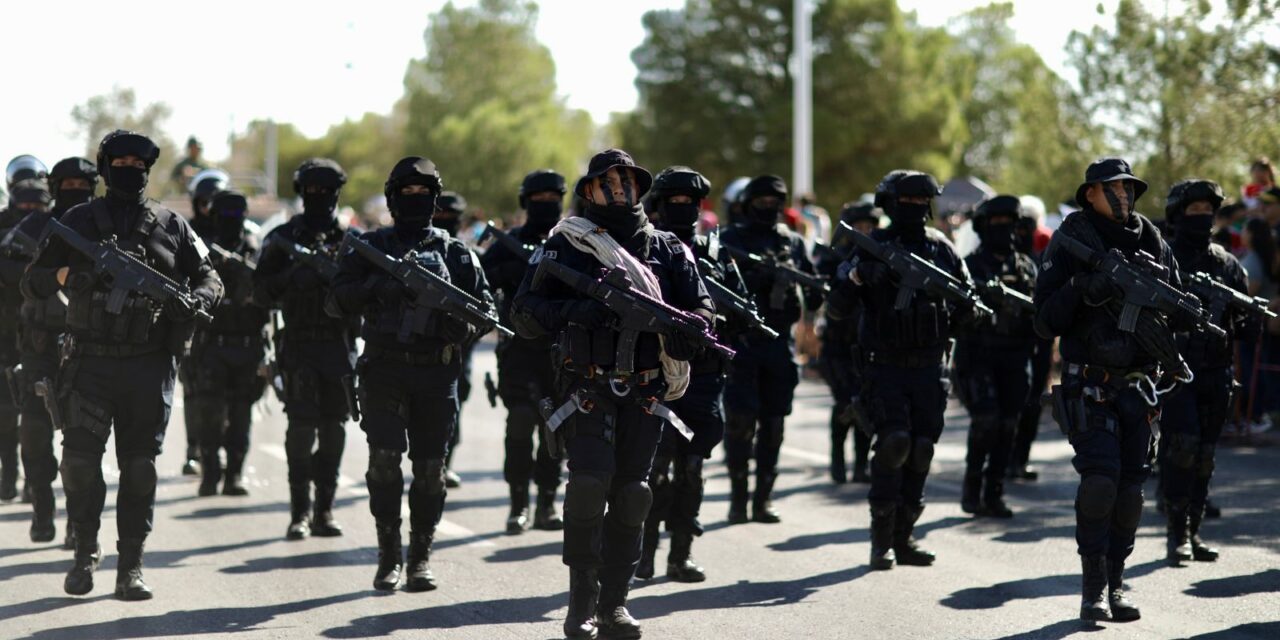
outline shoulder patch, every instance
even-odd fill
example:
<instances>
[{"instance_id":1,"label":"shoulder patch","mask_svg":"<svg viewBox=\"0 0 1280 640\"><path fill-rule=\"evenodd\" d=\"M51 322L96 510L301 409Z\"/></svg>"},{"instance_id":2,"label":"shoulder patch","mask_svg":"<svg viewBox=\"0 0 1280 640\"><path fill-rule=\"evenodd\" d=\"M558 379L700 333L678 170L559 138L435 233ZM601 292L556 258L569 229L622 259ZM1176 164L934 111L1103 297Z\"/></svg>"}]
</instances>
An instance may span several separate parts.
<instances>
[{"instance_id":1,"label":"shoulder patch","mask_svg":"<svg viewBox=\"0 0 1280 640\"><path fill-rule=\"evenodd\" d=\"M202 261L208 258L209 252L208 246L198 234L192 234L193 241L193 245Z\"/></svg>"}]
</instances>

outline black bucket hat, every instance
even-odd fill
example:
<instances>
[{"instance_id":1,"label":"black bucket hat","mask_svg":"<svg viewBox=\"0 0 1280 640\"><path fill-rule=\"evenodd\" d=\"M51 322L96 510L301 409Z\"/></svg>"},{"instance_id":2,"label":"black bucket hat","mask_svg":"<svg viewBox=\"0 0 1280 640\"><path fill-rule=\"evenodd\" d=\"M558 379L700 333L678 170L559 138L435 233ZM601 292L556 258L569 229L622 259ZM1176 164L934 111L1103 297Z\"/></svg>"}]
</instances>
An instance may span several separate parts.
<instances>
[{"instance_id":1,"label":"black bucket hat","mask_svg":"<svg viewBox=\"0 0 1280 640\"><path fill-rule=\"evenodd\" d=\"M637 198L641 198L651 189L653 178L649 171L637 165L628 153L619 149L608 149L594 155L589 164L588 173L580 178L576 184L574 192L580 197L586 198L583 191L588 182L603 175L615 167L622 167L631 169L637 174L638 189Z\"/></svg>"},{"instance_id":2,"label":"black bucket hat","mask_svg":"<svg viewBox=\"0 0 1280 640\"><path fill-rule=\"evenodd\" d=\"M1126 180L1135 182L1135 202L1144 194L1148 187L1147 183L1134 176L1131 167L1126 160L1116 157L1109 157L1097 160L1089 165L1085 174L1085 180L1078 188L1075 195L1076 204L1081 207L1087 206L1085 192L1088 186L1094 184Z\"/></svg>"}]
</instances>

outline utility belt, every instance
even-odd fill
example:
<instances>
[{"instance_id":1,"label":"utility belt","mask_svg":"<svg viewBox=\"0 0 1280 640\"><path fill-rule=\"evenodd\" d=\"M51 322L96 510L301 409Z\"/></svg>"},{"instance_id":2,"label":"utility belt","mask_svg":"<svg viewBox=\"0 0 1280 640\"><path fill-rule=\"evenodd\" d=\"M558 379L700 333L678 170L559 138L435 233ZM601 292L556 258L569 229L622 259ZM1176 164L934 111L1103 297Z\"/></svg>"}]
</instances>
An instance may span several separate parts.
<instances>
[{"instance_id":1,"label":"utility belt","mask_svg":"<svg viewBox=\"0 0 1280 640\"><path fill-rule=\"evenodd\" d=\"M574 366L567 361L564 366L570 371L586 379L591 385L607 386L616 397L623 397L628 395L633 387L646 385L660 378L663 374L661 368L648 369L630 373L623 373L615 371L607 371L600 367L593 365Z\"/></svg>"},{"instance_id":2,"label":"utility belt","mask_svg":"<svg viewBox=\"0 0 1280 640\"><path fill-rule=\"evenodd\" d=\"M426 352L414 352L395 349L390 349L366 343L363 354L367 359L382 360L406 364L412 366L432 366L447 365L460 359L461 349L458 345L448 344L438 351Z\"/></svg>"},{"instance_id":3,"label":"utility belt","mask_svg":"<svg viewBox=\"0 0 1280 640\"><path fill-rule=\"evenodd\" d=\"M346 329L338 327L317 326L303 327L290 327L283 328L282 333L286 342L318 342L333 341L344 339L346 335Z\"/></svg>"},{"instance_id":4,"label":"utility belt","mask_svg":"<svg viewBox=\"0 0 1280 640\"><path fill-rule=\"evenodd\" d=\"M1160 397L1174 390L1177 385L1176 381L1164 387L1159 386L1163 374L1161 368L1157 365L1129 369L1063 362L1063 375L1079 377L1089 384L1106 387L1118 392L1134 388L1150 407L1157 407Z\"/></svg>"},{"instance_id":5,"label":"utility belt","mask_svg":"<svg viewBox=\"0 0 1280 640\"><path fill-rule=\"evenodd\" d=\"M202 331L193 336L192 348L209 346L220 347L250 347L264 345L264 339L263 335L239 335L211 334Z\"/></svg>"},{"instance_id":6,"label":"utility belt","mask_svg":"<svg viewBox=\"0 0 1280 640\"><path fill-rule=\"evenodd\" d=\"M90 342L78 339L72 336L64 343L64 357L84 356L121 358L138 356L161 351L166 348L164 344L114 344Z\"/></svg>"},{"instance_id":7,"label":"utility belt","mask_svg":"<svg viewBox=\"0 0 1280 640\"><path fill-rule=\"evenodd\" d=\"M537 406L542 417L543 443L551 456L558 459L564 457L567 435L558 431L569 418L578 413L590 414L597 410L606 398L599 386L594 389L582 388L572 392L564 403L557 408L551 398L543 398ZM632 396L631 400L646 413L664 420L677 430L686 441L691 441L695 433L670 408L660 402L657 397ZM615 441L616 416L606 415L604 419L590 422L590 427L598 429L599 433L583 433L579 431L571 435L597 435L611 443Z\"/></svg>"},{"instance_id":8,"label":"utility belt","mask_svg":"<svg viewBox=\"0 0 1280 640\"><path fill-rule=\"evenodd\" d=\"M866 363L905 368L924 368L941 365L943 361L944 352L940 350L920 351L873 351L866 351Z\"/></svg>"}]
</instances>

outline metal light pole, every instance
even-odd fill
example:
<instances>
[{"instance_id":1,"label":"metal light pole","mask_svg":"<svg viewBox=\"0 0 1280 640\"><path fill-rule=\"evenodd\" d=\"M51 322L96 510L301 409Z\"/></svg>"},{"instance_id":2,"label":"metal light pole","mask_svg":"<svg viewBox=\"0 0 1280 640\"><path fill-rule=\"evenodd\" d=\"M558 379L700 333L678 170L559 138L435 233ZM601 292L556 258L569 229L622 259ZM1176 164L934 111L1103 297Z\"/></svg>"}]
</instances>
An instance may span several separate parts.
<instances>
[{"instance_id":1,"label":"metal light pole","mask_svg":"<svg viewBox=\"0 0 1280 640\"><path fill-rule=\"evenodd\" d=\"M812 31L811 16L808 0L794 0L794 17L793 34L794 38L793 71L793 169L792 192L796 197L813 191L812 78Z\"/></svg>"}]
</instances>

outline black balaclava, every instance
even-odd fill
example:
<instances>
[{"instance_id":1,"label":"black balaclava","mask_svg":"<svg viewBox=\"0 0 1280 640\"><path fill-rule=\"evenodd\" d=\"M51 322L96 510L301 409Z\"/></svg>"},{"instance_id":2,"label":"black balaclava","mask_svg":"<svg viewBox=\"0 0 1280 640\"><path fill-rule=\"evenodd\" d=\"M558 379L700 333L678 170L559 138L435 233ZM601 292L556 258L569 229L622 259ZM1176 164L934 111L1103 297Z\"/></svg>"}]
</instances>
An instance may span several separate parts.
<instances>
[{"instance_id":1,"label":"black balaclava","mask_svg":"<svg viewBox=\"0 0 1280 640\"><path fill-rule=\"evenodd\" d=\"M432 225L446 232L452 237L457 237L460 228L461 216L451 212L437 211L432 220Z\"/></svg>"},{"instance_id":2,"label":"black balaclava","mask_svg":"<svg viewBox=\"0 0 1280 640\"><path fill-rule=\"evenodd\" d=\"M906 203L900 202L895 202L888 208L887 213L891 223L889 228L891 232L904 241L909 242L923 241L925 234L926 221L931 212L931 204Z\"/></svg>"},{"instance_id":3,"label":"black balaclava","mask_svg":"<svg viewBox=\"0 0 1280 640\"><path fill-rule=\"evenodd\" d=\"M772 231L776 226L779 220L788 195L786 184L781 177L770 175L763 175L752 179L743 189L744 212L749 228L758 231ZM780 202L776 205L756 206L751 201L760 196L776 196Z\"/></svg>"},{"instance_id":4,"label":"black balaclava","mask_svg":"<svg viewBox=\"0 0 1280 640\"><path fill-rule=\"evenodd\" d=\"M1183 212L1175 226L1175 243L1179 248L1199 252L1203 252L1207 250L1211 238L1215 215L1187 215Z\"/></svg>"},{"instance_id":5,"label":"black balaclava","mask_svg":"<svg viewBox=\"0 0 1280 640\"><path fill-rule=\"evenodd\" d=\"M996 255L1007 256L1013 251L1015 242L1015 223L1007 222L996 224L988 222L980 234L981 242L983 246Z\"/></svg>"},{"instance_id":6,"label":"black balaclava","mask_svg":"<svg viewBox=\"0 0 1280 640\"><path fill-rule=\"evenodd\" d=\"M313 228L322 228L331 225L335 219L338 199L338 193L330 189L322 189L315 192L306 192L302 193L303 211L303 218L307 225Z\"/></svg>"},{"instance_id":7,"label":"black balaclava","mask_svg":"<svg viewBox=\"0 0 1280 640\"><path fill-rule=\"evenodd\" d=\"M682 241L687 243L691 241L695 233L701 210L698 202L695 198L689 202L677 203L666 201L661 203L660 213L664 228L673 233Z\"/></svg>"},{"instance_id":8,"label":"black balaclava","mask_svg":"<svg viewBox=\"0 0 1280 640\"><path fill-rule=\"evenodd\" d=\"M1034 218L1026 217L1022 217L1015 223L1014 248L1019 252L1029 256L1033 254L1034 250L1034 244L1035 230L1037 226Z\"/></svg>"},{"instance_id":9,"label":"black balaclava","mask_svg":"<svg viewBox=\"0 0 1280 640\"><path fill-rule=\"evenodd\" d=\"M396 228L418 233L434 224L439 219L435 219L437 195L434 191L424 193L406 194L397 192L394 196L396 200L396 209L394 219ZM415 184L411 182L405 184Z\"/></svg>"},{"instance_id":10,"label":"black balaclava","mask_svg":"<svg viewBox=\"0 0 1280 640\"><path fill-rule=\"evenodd\" d=\"M540 201L530 200L526 206L526 227L537 236L546 235L558 222L562 214L562 201L558 199L554 201Z\"/></svg>"},{"instance_id":11,"label":"black balaclava","mask_svg":"<svg viewBox=\"0 0 1280 640\"><path fill-rule=\"evenodd\" d=\"M244 221L248 206L247 200L244 195L238 192L226 190L216 193L210 199L209 216L213 222L213 241L220 246L229 249L239 248L244 239Z\"/></svg>"},{"instance_id":12,"label":"black balaclava","mask_svg":"<svg viewBox=\"0 0 1280 640\"><path fill-rule=\"evenodd\" d=\"M132 166L119 166L109 165L106 169L109 181L108 193L117 199L128 201L140 201L148 183L149 171L145 169Z\"/></svg>"},{"instance_id":13,"label":"black balaclava","mask_svg":"<svg viewBox=\"0 0 1280 640\"><path fill-rule=\"evenodd\" d=\"M93 189L74 189L60 188L58 191L58 196L55 202L55 210L60 213L68 210L75 206L91 201L94 195Z\"/></svg>"}]
</instances>

